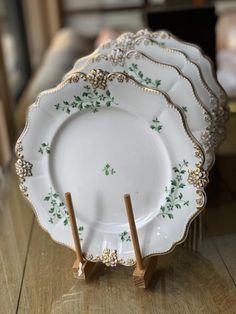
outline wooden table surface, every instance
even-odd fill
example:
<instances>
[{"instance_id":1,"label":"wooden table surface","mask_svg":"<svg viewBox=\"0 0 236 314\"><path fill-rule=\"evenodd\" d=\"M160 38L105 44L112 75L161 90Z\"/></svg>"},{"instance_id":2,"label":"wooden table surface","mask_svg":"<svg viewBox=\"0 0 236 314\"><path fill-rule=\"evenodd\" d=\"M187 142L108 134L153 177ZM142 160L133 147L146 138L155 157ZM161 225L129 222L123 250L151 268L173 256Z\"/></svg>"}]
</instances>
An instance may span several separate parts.
<instances>
[{"instance_id":1,"label":"wooden table surface","mask_svg":"<svg viewBox=\"0 0 236 314\"><path fill-rule=\"evenodd\" d=\"M235 182L236 174L236 115L231 118L228 125L229 136L226 142L221 147L213 173L208 194L209 198L204 216L204 236L202 245L194 252L180 246L171 254L160 257L158 266L149 289L141 290L134 288L132 280L132 268L123 267L109 268L102 265L89 282L78 281L73 278L71 269L75 256L72 251L53 242L46 232L41 230L30 207L21 195L18 189L16 176L12 167L5 181L5 191L0 203L0 314L15 313L64 313L138 313L225 313L236 313L236 186Z\"/></svg>"}]
</instances>

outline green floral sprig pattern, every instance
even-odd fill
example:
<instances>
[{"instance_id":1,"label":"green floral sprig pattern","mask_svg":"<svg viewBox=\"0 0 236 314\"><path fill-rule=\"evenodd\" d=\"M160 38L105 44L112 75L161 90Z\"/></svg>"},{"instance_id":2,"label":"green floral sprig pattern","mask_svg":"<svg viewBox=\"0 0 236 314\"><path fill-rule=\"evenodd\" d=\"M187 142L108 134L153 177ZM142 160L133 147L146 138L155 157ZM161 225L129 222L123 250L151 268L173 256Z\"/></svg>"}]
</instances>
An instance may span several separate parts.
<instances>
[{"instance_id":1,"label":"green floral sprig pattern","mask_svg":"<svg viewBox=\"0 0 236 314\"><path fill-rule=\"evenodd\" d=\"M68 114L70 114L72 109L76 109L80 111L82 111L86 109L90 110L95 113L96 112L98 112L100 107L105 103L105 107L109 107L116 103L115 102L114 98L111 94L109 90L107 90L101 93L99 90L99 92L95 89L91 88L90 86L86 85L81 95L79 96L74 96L74 100L71 102L67 101L63 101L63 103L54 105L56 109L64 112Z\"/></svg>"},{"instance_id":2,"label":"green floral sprig pattern","mask_svg":"<svg viewBox=\"0 0 236 314\"><path fill-rule=\"evenodd\" d=\"M112 166L108 163L106 164L105 165L102 171L103 171L106 176L113 175L117 172L114 170L116 169L112 168Z\"/></svg>"},{"instance_id":3,"label":"green floral sprig pattern","mask_svg":"<svg viewBox=\"0 0 236 314\"><path fill-rule=\"evenodd\" d=\"M158 133L160 133L160 132L162 129L162 125L161 125L159 120L157 119L159 118L154 118L156 119L153 119L151 124L150 127L150 128Z\"/></svg>"},{"instance_id":4,"label":"green floral sprig pattern","mask_svg":"<svg viewBox=\"0 0 236 314\"><path fill-rule=\"evenodd\" d=\"M131 238L128 232L127 231L123 231L120 235L119 233L120 240L123 242L130 242L131 240Z\"/></svg>"},{"instance_id":5,"label":"green floral sprig pattern","mask_svg":"<svg viewBox=\"0 0 236 314\"><path fill-rule=\"evenodd\" d=\"M58 193L54 192L51 188L49 193L44 197L44 201L48 202L50 205L50 209L48 210L49 216L50 214L49 222L52 224L56 223L57 221L62 219L63 221L64 226L67 226L69 223L69 214L65 206L64 202L61 201ZM84 228L81 224L78 228L78 232L79 234L80 240L83 240L82 235L83 230L84 232Z\"/></svg>"},{"instance_id":6,"label":"green floral sprig pattern","mask_svg":"<svg viewBox=\"0 0 236 314\"><path fill-rule=\"evenodd\" d=\"M156 88L161 85L161 80L152 80L151 78L147 77L146 78L141 70L140 71L137 64L132 63L132 64L128 69L128 74L134 77L138 82L147 86L154 87Z\"/></svg>"},{"instance_id":7,"label":"green floral sprig pattern","mask_svg":"<svg viewBox=\"0 0 236 314\"><path fill-rule=\"evenodd\" d=\"M49 143L42 143L40 146L39 150L37 151L43 155L44 153L49 154L50 154L51 150L50 149Z\"/></svg>"},{"instance_id":8,"label":"green floral sprig pattern","mask_svg":"<svg viewBox=\"0 0 236 314\"><path fill-rule=\"evenodd\" d=\"M69 215L64 203L60 199L59 194L53 191L52 188L51 188L49 193L44 197L44 201L48 202L50 204L50 208L48 211L50 215L50 217L49 222L53 224L57 221L61 219L63 219L63 222L65 226L68 225L69 219Z\"/></svg>"},{"instance_id":9,"label":"green floral sprig pattern","mask_svg":"<svg viewBox=\"0 0 236 314\"><path fill-rule=\"evenodd\" d=\"M174 218L173 211L176 207L176 209L180 209L184 206L189 206L189 202L188 200L184 200L184 196L182 192L185 186L186 186L183 182L183 177L187 171L188 163L187 161L183 160L183 162L178 164L178 166L172 168L174 172L174 177L171 181L171 185L170 188L165 187L165 191L167 195L165 200L165 204L161 206L161 213L163 218L167 217L171 219L173 219Z\"/></svg>"}]
</instances>

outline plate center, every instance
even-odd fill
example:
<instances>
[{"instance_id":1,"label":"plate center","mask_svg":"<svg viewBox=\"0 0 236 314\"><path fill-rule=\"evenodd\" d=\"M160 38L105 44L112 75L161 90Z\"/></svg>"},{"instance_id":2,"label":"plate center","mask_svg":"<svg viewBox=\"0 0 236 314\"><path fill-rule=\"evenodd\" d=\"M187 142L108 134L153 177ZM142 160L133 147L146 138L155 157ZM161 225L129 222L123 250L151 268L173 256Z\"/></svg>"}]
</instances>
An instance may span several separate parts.
<instances>
[{"instance_id":1,"label":"plate center","mask_svg":"<svg viewBox=\"0 0 236 314\"><path fill-rule=\"evenodd\" d=\"M124 193L130 193L132 198L135 218L139 228L147 223L160 212L160 208L165 198L165 187L170 182L171 172L171 162L166 148L159 133L151 129L148 122L122 109L117 108L100 108L98 112L94 113L90 111L79 112L74 114L63 123L55 134L51 147L50 162L50 173L52 184L62 198L65 192L70 191L73 197L76 214L80 224L91 225L106 232L116 233L127 229L127 218L123 198Z\"/></svg>"}]
</instances>

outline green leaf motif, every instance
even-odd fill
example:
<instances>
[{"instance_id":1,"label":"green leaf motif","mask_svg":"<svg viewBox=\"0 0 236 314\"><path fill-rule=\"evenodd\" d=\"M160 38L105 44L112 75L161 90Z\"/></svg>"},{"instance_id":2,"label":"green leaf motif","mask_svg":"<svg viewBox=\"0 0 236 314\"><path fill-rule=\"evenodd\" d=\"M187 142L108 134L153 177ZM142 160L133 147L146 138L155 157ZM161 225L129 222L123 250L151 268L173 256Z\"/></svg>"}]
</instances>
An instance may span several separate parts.
<instances>
[{"instance_id":1,"label":"green leaf motif","mask_svg":"<svg viewBox=\"0 0 236 314\"><path fill-rule=\"evenodd\" d=\"M162 125L161 125L159 120L156 118L152 120L152 125L151 123L150 128L158 133L160 133L160 132L162 129Z\"/></svg>"},{"instance_id":2,"label":"green leaf motif","mask_svg":"<svg viewBox=\"0 0 236 314\"><path fill-rule=\"evenodd\" d=\"M183 193L179 190L184 189L185 185L186 186L183 182L183 176L186 172L186 170L188 166L188 162L184 160L183 161L183 162L178 164L178 166L172 168L174 172L174 177L171 181L171 185L170 188L165 187L165 191L167 195L165 200L165 204L162 205L160 209L162 213L161 213L163 218L168 217L169 219L173 219L174 218L173 211L176 207L176 209L180 209L184 206L189 206L189 201L184 199Z\"/></svg>"},{"instance_id":3,"label":"green leaf motif","mask_svg":"<svg viewBox=\"0 0 236 314\"><path fill-rule=\"evenodd\" d=\"M182 108L184 112L188 112L187 107L185 106L180 107Z\"/></svg>"},{"instance_id":4,"label":"green leaf motif","mask_svg":"<svg viewBox=\"0 0 236 314\"><path fill-rule=\"evenodd\" d=\"M120 235L119 233L120 240L123 242L130 242L131 240L131 238L128 232L127 231L123 231Z\"/></svg>"},{"instance_id":5,"label":"green leaf motif","mask_svg":"<svg viewBox=\"0 0 236 314\"><path fill-rule=\"evenodd\" d=\"M156 44L162 47L165 47L166 46L164 42L156 42Z\"/></svg>"},{"instance_id":6,"label":"green leaf motif","mask_svg":"<svg viewBox=\"0 0 236 314\"><path fill-rule=\"evenodd\" d=\"M138 82L142 84L150 87L154 87L156 88L161 85L161 80L152 80L151 78L147 77L144 76L143 72L138 69L138 65L133 63L128 69L128 74L129 74L135 78Z\"/></svg>"},{"instance_id":7,"label":"green leaf motif","mask_svg":"<svg viewBox=\"0 0 236 314\"><path fill-rule=\"evenodd\" d=\"M113 169L115 168L112 168L110 164L107 163L104 167L102 171L104 172L106 176L113 175L117 172Z\"/></svg>"},{"instance_id":8,"label":"green leaf motif","mask_svg":"<svg viewBox=\"0 0 236 314\"><path fill-rule=\"evenodd\" d=\"M78 232L80 240L81 242L83 240L82 235L83 230L84 232L84 228L82 225L78 227Z\"/></svg>"},{"instance_id":9,"label":"green leaf motif","mask_svg":"<svg viewBox=\"0 0 236 314\"><path fill-rule=\"evenodd\" d=\"M87 109L90 110L95 113L98 112L100 107L101 107L104 103L106 107L110 107L111 105L115 104L115 100L113 96L111 94L109 90L107 90L103 92L99 92L95 89L91 88L90 86L86 85L81 95L79 96L74 96L74 100L70 102L64 100L62 104L58 103L59 104L54 105L56 109L67 113L68 114L70 114L73 109L76 109L80 111Z\"/></svg>"},{"instance_id":10,"label":"green leaf motif","mask_svg":"<svg viewBox=\"0 0 236 314\"><path fill-rule=\"evenodd\" d=\"M44 153L49 154L50 154L51 150L50 149L49 143L42 143L40 146L39 150L37 151L43 155Z\"/></svg>"},{"instance_id":11,"label":"green leaf motif","mask_svg":"<svg viewBox=\"0 0 236 314\"><path fill-rule=\"evenodd\" d=\"M55 192L53 192L52 188L51 188L49 193L44 197L44 201L48 202L50 205L48 212L50 214L49 221L52 224L56 223L57 221L62 219L63 221L64 226L67 226L69 223L69 214L65 206L64 202L61 201L60 198L59 194ZM82 225L78 227L78 231L80 239L81 240L83 240L82 235L83 230L84 232L84 228Z\"/></svg>"},{"instance_id":12,"label":"green leaf motif","mask_svg":"<svg viewBox=\"0 0 236 314\"><path fill-rule=\"evenodd\" d=\"M49 193L44 197L44 201L48 202L50 204L50 208L48 211L50 215L49 222L53 224L58 221L58 220L63 219L63 222L64 226L68 225L69 221L69 215L64 203L60 200L59 194L52 191L52 188L51 188Z\"/></svg>"}]
</instances>

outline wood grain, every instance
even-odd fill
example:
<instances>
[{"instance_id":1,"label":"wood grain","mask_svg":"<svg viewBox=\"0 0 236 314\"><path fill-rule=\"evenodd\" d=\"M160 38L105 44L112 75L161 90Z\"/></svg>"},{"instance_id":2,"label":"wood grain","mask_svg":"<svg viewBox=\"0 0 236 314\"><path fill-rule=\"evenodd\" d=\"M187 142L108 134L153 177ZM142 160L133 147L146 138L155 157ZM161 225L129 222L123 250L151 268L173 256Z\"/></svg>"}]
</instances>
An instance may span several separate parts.
<instances>
[{"instance_id":1,"label":"wood grain","mask_svg":"<svg viewBox=\"0 0 236 314\"><path fill-rule=\"evenodd\" d=\"M27 255L27 251L30 238L30 234L33 220L33 213L19 191L16 178L13 170L10 178L6 179L8 183L8 189L5 193L4 198L1 199L0 206L0 283L0 313L15 313L21 287L25 262Z\"/></svg>"},{"instance_id":2,"label":"wood grain","mask_svg":"<svg viewBox=\"0 0 236 314\"><path fill-rule=\"evenodd\" d=\"M218 252L224 261L224 262L227 267L227 269L231 276L234 281L234 282L236 286L236 252L235 248L236 244L236 234L230 234L224 236L218 237L214 237L213 240Z\"/></svg>"},{"instance_id":3,"label":"wood grain","mask_svg":"<svg viewBox=\"0 0 236 314\"><path fill-rule=\"evenodd\" d=\"M144 291L135 288L132 284L132 268L124 267L107 268L102 265L100 270L89 282L76 281L71 274L70 267L74 254L69 250L52 242L47 234L40 229L35 223L28 259L20 303L19 313L75 313L174 313L220 313L232 313L236 303L236 289L225 268L224 264L219 256L210 239L206 239L201 253L194 253L179 247L174 253L159 258L159 266L153 278L149 289Z\"/></svg>"},{"instance_id":4,"label":"wood grain","mask_svg":"<svg viewBox=\"0 0 236 314\"><path fill-rule=\"evenodd\" d=\"M133 273L133 279L134 283L137 288L148 288L150 282L155 271L156 271L157 261L158 257L157 256L153 256L144 260L143 261L143 269L141 270L136 267Z\"/></svg>"},{"instance_id":5,"label":"wood grain","mask_svg":"<svg viewBox=\"0 0 236 314\"><path fill-rule=\"evenodd\" d=\"M131 198L129 194L125 194L124 196L124 200L129 224L130 232L132 240L132 244L134 249L136 261L137 272L136 276L138 276L138 271L142 272L144 269L142 260L142 256L140 248L139 242L135 221L132 205L131 200Z\"/></svg>"},{"instance_id":6,"label":"wood grain","mask_svg":"<svg viewBox=\"0 0 236 314\"><path fill-rule=\"evenodd\" d=\"M75 246L77 261L78 259L78 263L83 263L84 260L83 259L81 247L80 240L78 232L76 219L75 216L74 209L70 192L66 192L65 195L66 206L68 210L69 214L70 221L71 231L72 232Z\"/></svg>"},{"instance_id":7,"label":"wood grain","mask_svg":"<svg viewBox=\"0 0 236 314\"><path fill-rule=\"evenodd\" d=\"M232 192L227 190L226 185L219 179L219 190L217 194L218 201L214 203L214 205L206 211L205 216L205 224L215 246L219 254L222 258L235 284L236 284L236 198ZM230 174L233 175L233 173Z\"/></svg>"}]
</instances>

